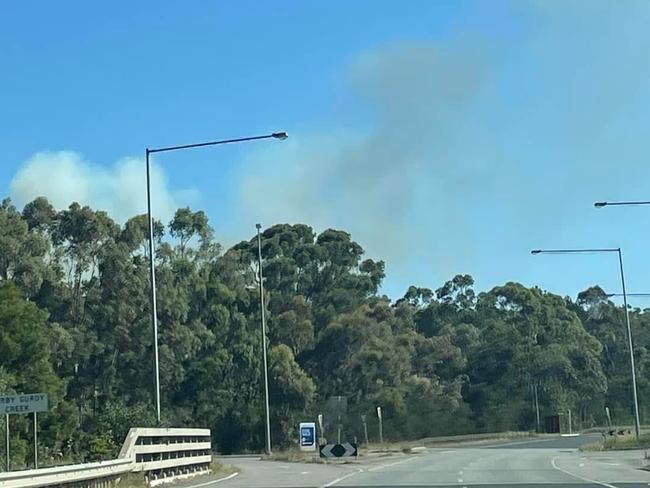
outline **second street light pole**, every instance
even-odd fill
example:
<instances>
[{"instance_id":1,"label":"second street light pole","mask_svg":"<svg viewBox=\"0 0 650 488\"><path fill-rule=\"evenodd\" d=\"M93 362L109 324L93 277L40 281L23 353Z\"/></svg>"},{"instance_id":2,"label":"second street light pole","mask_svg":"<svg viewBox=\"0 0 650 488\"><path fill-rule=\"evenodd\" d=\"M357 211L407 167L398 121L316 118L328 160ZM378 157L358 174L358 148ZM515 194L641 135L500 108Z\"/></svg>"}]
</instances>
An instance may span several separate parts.
<instances>
[{"instance_id":1,"label":"second street light pole","mask_svg":"<svg viewBox=\"0 0 650 488\"><path fill-rule=\"evenodd\" d=\"M271 442L270 419L269 391L267 357L267 340L265 318L265 308L263 284L262 259L261 232L261 224L257 223L256 226L257 231L258 251L259 286L260 298L261 320L262 343L263 353L264 382L265 396L265 414L266 436L266 451L267 455L271 455Z\"/></svg>"},{"instance_id":2,"label":"second street light pole","mask_svg":"<svg viewBox=\"0 0 650 488\"><path fill-rule=\"evenodd\" d=\"M640 435L640 421L638 401L635 361L634 357L633 344L627 299L622 256L622 252L620 248L597 248L595 249L560 249L544 250L540 249L532 250L531 254L535 255L540 254L565 254L588 253L597 253L616 252L618 256L620 275L622 286L622 294L624 302L625 314L630 361L634 408L635 428L636 439L638 440Z\"/></svg>"},{"instance_id":3,"label":"second street light pole","mask_svg":"<svg viewBox=\"0 0 650 488\"><path fill-rule=\"evenodd\" d=\"M619 248L618 253L622 286L627 332L631 369L635 419L635 430L636 438L638 441L640 434L640 422L637 387L635 361L633 349L633 345L631 327L627 299L621 248Z\"/></svg>"},{"instance_id":4,"label":"second street light pole","mask_svg":"<svg viewBox=\"0 0 650 488\"><path fill-rule=\"evenodd\" d=\"M159 425L161 421L161 405L160 384L159 361L158 332L157 307L155 273L155 265L154 261L155 257L153 219L152 215L151 194L150 155L154 153L165 152L210 146L274 138L272 139L285 140L288 136L286 132L275 132L270 134L248 137L213 141L181 145L156 148L151 149L147 148L145 152L146 160L146 181L147 203L147 213L149 236L149 269L151 290L150 291L150 306L153 331L154 365L155 398L156 402L156 417Z\"/></svg>"},{"instance_id":5,"label":"second street light pole","mask_svg":"<svg viewBox=\"0 0 650 488\"><path fill-rule=\"evenodd\" d=\"M151 205L150 162L150 155L151 151L148 147L146 150L146 167L147 199L148 224L149 234L149 264L150 284L151 288L150 293L150 302L153 331L154 357L154 375L155 389L156 411L156 417L159 425L161 421L160 379L159 376L159 360L158 337L157 307L154 259L154 239L153 222Z\"/></svg>"}]
</instances>

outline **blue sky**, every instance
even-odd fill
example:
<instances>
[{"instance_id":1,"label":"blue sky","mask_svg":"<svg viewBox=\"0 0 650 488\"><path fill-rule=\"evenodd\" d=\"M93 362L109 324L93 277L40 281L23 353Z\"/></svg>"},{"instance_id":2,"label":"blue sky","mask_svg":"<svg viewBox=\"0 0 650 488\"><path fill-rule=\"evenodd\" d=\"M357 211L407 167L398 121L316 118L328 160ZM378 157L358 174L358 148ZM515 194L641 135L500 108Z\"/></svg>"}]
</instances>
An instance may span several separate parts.
<instances>
[{"instance_id":1,"label":"blue sky","mask_svg":"<svg viewBox=\"0 0 650 488\"><path fill-rule=\"evenodd\" d=\"M347 229L372 257L387 260L386 293L397 298L411 284L436 288L456 273L472 273L480 290L512 280L572 296L593 283L618 292L616 261L613 256L531 257L528 250L539 247L622 246L631 291L650 292L649 207L593 209L594 200L650 199L649 77L647 24L650 19L650 3L643 1L356 1L198 2L14 2L5 4L0 21L0 101L1 187L19 206L37 195L47 195L59 208L77 200L108 210L120 221L144 209L142 154L143 148L287 130L291 139L160 155L156 160L154 206L159 217L167 220L177 205L206 209L221 241L231 243L253 236L255 223L305 222L320 230L329 227Z\"/></svg>"}]
</instances>

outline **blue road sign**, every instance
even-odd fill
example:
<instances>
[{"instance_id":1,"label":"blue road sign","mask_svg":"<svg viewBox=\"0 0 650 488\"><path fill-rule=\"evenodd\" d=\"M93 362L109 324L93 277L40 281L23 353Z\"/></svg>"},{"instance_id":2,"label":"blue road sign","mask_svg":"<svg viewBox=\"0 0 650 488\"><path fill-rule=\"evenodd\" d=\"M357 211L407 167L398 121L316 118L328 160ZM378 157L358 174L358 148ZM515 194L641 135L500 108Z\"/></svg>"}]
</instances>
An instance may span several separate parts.
<instances>
[{"instance_id":1,"label":"blue road sign","mask_svg":"<svg viewBox=\"0 0 650 488\"><path fill-rule=\"evenodd\" d=\"M301 422L299 425L299 431L300 451L316 451L316 424L313 422Z\"/></svg>"}]
</instances>

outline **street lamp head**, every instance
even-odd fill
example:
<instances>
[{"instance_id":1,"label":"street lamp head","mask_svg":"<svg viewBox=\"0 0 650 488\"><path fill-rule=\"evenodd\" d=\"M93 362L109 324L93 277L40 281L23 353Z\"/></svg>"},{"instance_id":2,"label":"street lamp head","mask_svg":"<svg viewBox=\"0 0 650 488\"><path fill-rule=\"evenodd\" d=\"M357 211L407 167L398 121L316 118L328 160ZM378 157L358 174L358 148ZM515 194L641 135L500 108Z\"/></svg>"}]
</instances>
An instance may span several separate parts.
<instances>
[{"instance_id":1,"label":"street lamp head","mask_svg":"<svg viewBox=\"0 0 650 488\"><path fill-rule=\"evenodd\" d=\"M261 224L259 223L256 224L256 229L260 230L261 228Z\"/></svg>"},{"instance_id":2,"label":"street lamp head","mask_svg":"<svg viewBox=\"0 0 650 488\"><path fill-rule=\"evenodd\" d=\"M538 254L539 254L543 251L540 249L533 249L535 250L531 250L531 254L535 255Z\"/></svg>"},{"instance_id":3,"label":"street lamp head","mask_svg":"<svg viewBox=\"0 0 650 488\"><path fill-rule=\"evenodd\" d=\"M607 206L608 202L595 202L594 205L597 208L601 208Z\"/></svg>"},{"instance_id":4,"label":"street lamp head","mask_svg":"<svg viewBox=\"0 0 650 488\"><path fill-rule=\"evenodd\" d=\"M628 297L650 297L650 293L626 293L627 298ZM608 293L605 295L609 298L614 297L619 297L624 295L621 293Z\"/></svg>"},{"instance_id":5,"label":"street lamp head","mask_svg":"<svg viewBox=\"0 0 650 488\"><path fill-rule=\"evenodd\" d=\"M287 132L277 132L272 134L272 137L280 140L284 140L288 138L288 136Z\"/></svg>"}]
</instances>

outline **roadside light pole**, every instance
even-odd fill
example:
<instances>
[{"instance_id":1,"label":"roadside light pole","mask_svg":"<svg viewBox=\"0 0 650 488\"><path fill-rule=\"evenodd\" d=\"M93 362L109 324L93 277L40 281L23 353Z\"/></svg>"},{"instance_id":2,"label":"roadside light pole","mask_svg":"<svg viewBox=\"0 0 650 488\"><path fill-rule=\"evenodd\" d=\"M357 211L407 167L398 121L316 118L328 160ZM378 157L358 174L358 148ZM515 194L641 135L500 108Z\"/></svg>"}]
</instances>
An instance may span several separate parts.
<instances>
[{"instance_id":1,"label":"roadside light pole","mask_svg":"<svg viewBox=\"0 0 650 488\"><path fill-rule=\"evenodd\" d=\"M271 455L271 442L270 419L269 392L267 354L267 340L265 318L265 308L263 284L261 233L261 224L257 223L256 226L257 231L258 251L259 286L260 298L261 320L262 343L263 355L264 380L265 398L265 413L266 435L266 451L267 455Z\"/></svg>"},{"instance_id":2,"label":"roadside light pole","mask_svg":"<svg viewBox=\"0 0 650 488\"><path fill-rule=\"evenodd\" d=\"M154 364L154 376L156 409L156 417L159 425L161 421L161 410L160 387L158 332L157 309L156 286L154 260L155 256L153 223L151 197L150 155L156 153L227 144L273 138L283 140L288 137L287 132L276 132L271 134L240 138L205 142L190 144L157 148L146 148L145 154L146 158L146 182L147 204L147 212L149 236L149 265L150 283L151 287L150 292L150 303L151 319L153 330Z\"/></svg>"},{"instance_id":3,"label":"roadside light pole","mask_svg":"<svg viewBox=\"0 0 650 488\"><path fill-rule=\"evenodd\" d=\"M640 423L637 388L636 372L633 345L628 306L623 264L622 256L622 252L620 248L598 248L596 249L560 249L544 250L540 249L532 250L531 254L535 255L540 254L566 254L589 253L609 253L613 252L618 254L619 268L622 287L622 293L624 304L628 343L630 359L632 386L634 407L635 425L635 431L637 441L640 435Z\"/></svg>"}]
</instances>

